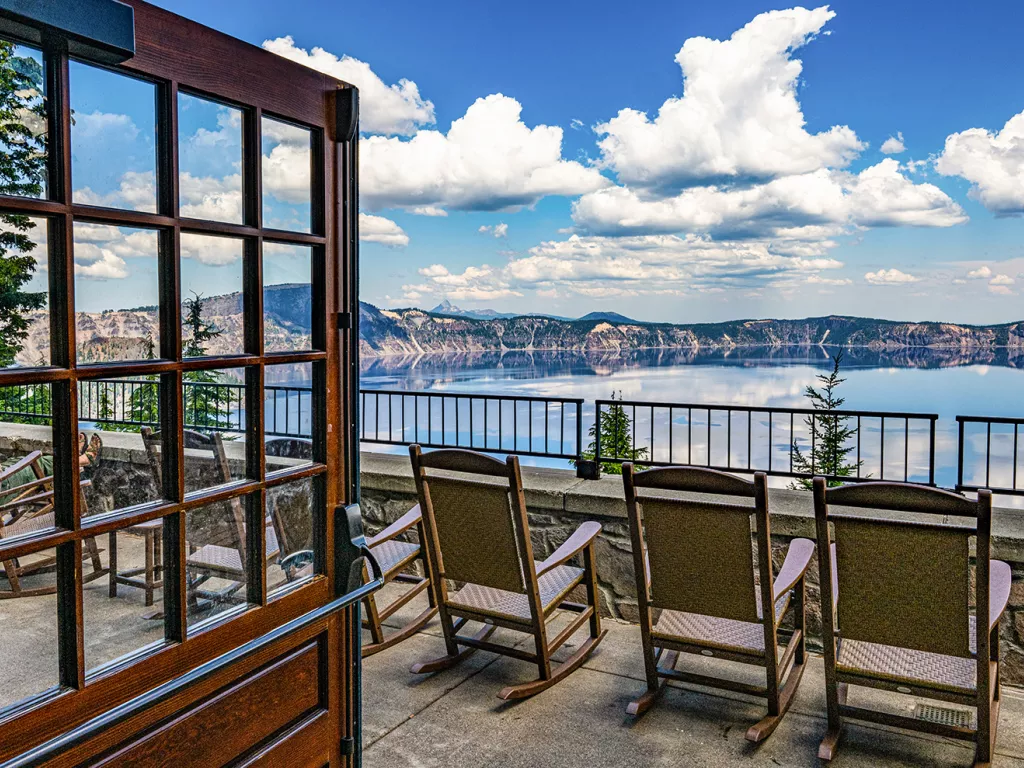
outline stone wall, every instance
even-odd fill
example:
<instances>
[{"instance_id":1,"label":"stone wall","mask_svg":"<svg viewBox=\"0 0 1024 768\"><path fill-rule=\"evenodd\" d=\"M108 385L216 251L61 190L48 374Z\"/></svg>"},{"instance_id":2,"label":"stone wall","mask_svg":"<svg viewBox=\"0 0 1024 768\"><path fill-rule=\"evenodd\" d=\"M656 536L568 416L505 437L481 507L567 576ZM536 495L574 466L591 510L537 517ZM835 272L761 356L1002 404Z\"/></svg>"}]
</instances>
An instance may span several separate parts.
<instances>
[{"instance_id":1,"label":"stone wall","mask_svg":"<svg viewBox=\"0 0 1024 768\"><path fill-rule=\"evenodd\" d=\"M571 471L531 468L522 469L535 557L540 561L551 553L585 520L597 520L603 527L597 541L597 564L603 614L629 621L637 621L636 585L621 477L609 475L597 481L579 480ZM1001 625L1004 681L1024 686L1024 513L1020 510L997 508L993 515L992 557L1010 562L1014 576L1010 605ZM361 473L361 504L368 533L375 533L405 513L417 500L408 456L363 453ZM815 538L812 501L809 492L771 489L770 496L774 564L777 573L790 540L797 537ZM820 648L820 597L816 557L812 562L807 581L807 611L810 646Z\"/></svg>"}]
</instances>

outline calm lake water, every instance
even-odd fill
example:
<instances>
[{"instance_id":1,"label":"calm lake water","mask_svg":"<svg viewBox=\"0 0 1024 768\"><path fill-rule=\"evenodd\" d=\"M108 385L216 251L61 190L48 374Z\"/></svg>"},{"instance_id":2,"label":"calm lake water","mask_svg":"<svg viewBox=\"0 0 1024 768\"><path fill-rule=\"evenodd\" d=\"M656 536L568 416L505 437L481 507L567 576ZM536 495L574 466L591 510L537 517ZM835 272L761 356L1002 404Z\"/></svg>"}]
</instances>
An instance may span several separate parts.
<instances>
[{"instance_id":1,"label":"calm lake water","mask_svg":"<svg viewBox=\"0 0 1024 768\"><path fill-rule=\"evenodd\" d=\"M556 353L369 359L362 361L362 388L584 398L587 402L617 394L632 400L752 406L808 407L803 390L832 365L824 349L799 349L691 356L679 353L649 352L623 356ZM918 352L888 356L859 351L845 359L841 374L847 379L839 390L849 409L939 414L936 439L937 484L948 487L956 483L957 415L1024 417L1024 372L1004 358L988 363L951 359L949 355ZM1012 484L1012 427L993 430L993 484ZM983 472L984 431L967 431L967 474ZM927 472L927 437L924 430L909 440L910 474ZM890 474L888 457L897 456L902 473L904 426L889 422L886 428L887 478ZM776 424L771 450L788 449L788 431L779 432ZM733 451L746 455L746 423L739 426ZM566 467L562 460L532 459L523 463ZM1018 487L1024 486L1024 457L1018 459ZM584 429L593 421L593 405L583 411ZM866 446L865 470L879 459ZM756 419L752 429L767 428L766 419ZM877 425L863 424L864 433L877 431ZM999 503L1011 502L1011 497L1001 497ZM863 443L871 443L870 435L864 434ZM638 425L645 435L647 425Z\"/></svg>"}]
</instances>

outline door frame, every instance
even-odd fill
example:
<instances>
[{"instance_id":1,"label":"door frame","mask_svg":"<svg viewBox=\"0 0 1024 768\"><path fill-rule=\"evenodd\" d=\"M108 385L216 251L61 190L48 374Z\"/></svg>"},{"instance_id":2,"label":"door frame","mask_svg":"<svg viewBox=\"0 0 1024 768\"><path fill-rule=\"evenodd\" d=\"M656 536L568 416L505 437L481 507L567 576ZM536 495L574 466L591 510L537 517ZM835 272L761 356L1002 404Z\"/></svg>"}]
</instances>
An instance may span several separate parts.
<instances>
[{"instance_id":1,"label":"door frame","mask_svg":"<svg viewBox=\"0 0 1024 768\"><path fill-rule=\"evenodd\" d=\"M48 28L42 32L48 93L48 199L0 197L0 212L46 217L49 228L51 366L0 370L0 386L45 383L53 389L55 528L42 534L0 542L0 555L18 557L55 546L58 559L59 687L0 715L0 763L39 758L73 737L82 755L94 754L153 725L155 709L139 710L137 704L164 688L184 707L208 694L211 681L222 687L283 643L319 637L330 669L325 704L336 735L331 765L357 735L359 627L357 595L348 595L335 555L347 541L336 541L336 506L356 501L358 472L355 394L358 390L358 131L352 118L358 101L352 86L138 0L124 0L134 13L135 55L121 64L95 64L157 84L158 213L90 207L72 201L69 60L82 50L73 38ZM73 223L78 220L155 229L160 233L160 357L155 360L80 365L76 360ZM164 500L109 514L83 518L77 477L78 382L127 375L159 375L161 382L161 421L168 440L163 454ZM177 586L165 589L165 640L86 676L84 653L82 547L85 539L158 518L164 519L165 583ZM178 206L177 107L179 89L244 108L243 157L252 174L244 185L244 225L182 219ZM244 354L184 360L181 347L179 251L182 231L243 238L246 332ZM185 494L182 425L182 373L187 370L246 367L246 409L248 422L247 478L218 488ZM189 510L233 497L246 498L249 602L254 605L190 635L185 608L185 516ZM312 129L312 222L310 234L265 229L261 212L261 118L267 115ZM262 347L262 246L264 239L313 248L313 351L267 354ZM268 475L262 447L264 366L310 362L320 400L313 423L315 464ZM266 589L262 519L267 489L307 478L320 487L314 507L315 576L271 600ZM103 737L98 727L112 718L122 724Z\"/></svg>"}]
</instances>

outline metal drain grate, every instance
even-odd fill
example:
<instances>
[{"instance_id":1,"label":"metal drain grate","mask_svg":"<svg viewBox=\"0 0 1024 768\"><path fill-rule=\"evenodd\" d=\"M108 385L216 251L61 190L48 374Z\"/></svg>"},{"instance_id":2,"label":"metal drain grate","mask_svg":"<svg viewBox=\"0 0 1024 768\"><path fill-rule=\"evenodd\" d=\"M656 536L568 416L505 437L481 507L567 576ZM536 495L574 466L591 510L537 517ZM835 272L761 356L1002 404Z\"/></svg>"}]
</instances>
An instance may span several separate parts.
<instances>
[{"instance_id":1,"label":"metal drain grate","mask_svg":"<svg viewBox=\"0 0 1024 768\"><path fill-rule=\"evenodd\" d=\"M971 711L967 710L937 706L929 704L918 703L915 708L915 717L920 720L947 726L966 728L973 728L974 715Z\"/></svg>"}]
</instances>

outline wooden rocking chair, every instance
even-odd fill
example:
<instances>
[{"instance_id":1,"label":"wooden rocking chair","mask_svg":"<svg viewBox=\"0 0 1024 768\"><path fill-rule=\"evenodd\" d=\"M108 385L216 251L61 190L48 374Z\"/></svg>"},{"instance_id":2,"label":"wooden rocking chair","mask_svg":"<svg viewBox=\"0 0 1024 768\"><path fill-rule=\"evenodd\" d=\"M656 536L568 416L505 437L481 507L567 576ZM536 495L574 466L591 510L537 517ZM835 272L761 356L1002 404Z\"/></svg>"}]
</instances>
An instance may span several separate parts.
<instances>
[{"instance_id":1,"label":"wooden rocking chair","mask_svg":"<svg viewBox=\"0 0 1024 768\"><path fill-rule=\"evenodd\" d=\"M377 535L367 538L368 546L380 565L385 584L393 582L404 582L414 585L382 609L378 606L375 594L370 595L365 599L366 617L363 621L363 627L369 630L372 642L363 646L362 657L367 657L391 647L421 630L438 612L434 592L430 588L429 569L426 560L426 538L420 506L416 505L408 512ZM401 628L386 635L382 624L425 589L430 603L427 608ZM419 543L405 541L398 537L415 527L417 531ZM407 571L418 560L425 576L419 576Z\"/></svg>"},{"instance_id":2,"label":"wooden rocking chair","mask_svg":"<svg viewBox=\"0 0 1024 768\"><path fill-rule=\"evenodd\" d=\"M200 600L211 603L245 601L236 595L244 586L246 579L246 548L245 515L240 498L234 497L223 503L230 513L227 524L214 533L200 526L190 527L187 531L188 555L185 563L189 604L195 609L199 606ZM209 451L214 461L215 477L219 484L233 481L221 435L215 432L210 436L184 429L185 449ZM143 426L142 434L152 475L158 488L162 488L160 451L162 434ZM280 554L277 532L269 516L265 521L266 534L266 562L275 562ZM214 578L235 583L222 589L212 590L204 588L206 582ZM129 528L128 533L135 533L137 529Z\"/></svg>"},{"instance_id":3,"label":"wooden rocking chair","mask_svg":"<svg viewBox=\"0 0 1024 768\"><path fill-rule=\"evenodd\" d=\"M778 575L773 575L766 475L757 472L752 482L715 470L687 467L671 467L635 472L631 463L623 464L623 478L637 582L638 604L648 692L627 706L627 713L639 717L657 701L670 680L734 691L767 699L768 715L747 730L746 739L757 743L771 735L791 704L805 668L805 575L814 551L814 543L806 539L793 539ZM765 687L676 670L680 652L707 656L765 667ZM754 499L754 506L644 494L645 489L687 492ZM789 609L793 609L795 629L780 659L778 653L778 627ZM755 524L756 548L751 533L751 518ZM760 583L755 584L754 554ZM652 609L661 611L653 621Z\"/></svg>"},{"instance_id":4,"label":"wooden rocking chair","mask_svg":"<svg viewBox=\"0 0 1024 768\"><path fill-rule=\"evenodd\" d=\"M34 451L7 468L0 470L0 483L30 468L36 479L0 491L0 538L9 538L52 528L55 524L53 477L46 474L40 451ZM3 573L9 585L9 590L0 590L0 599L48 595L56 593L56 584L25 589L20 582L22 578L53 570L56 566L56 556L44 556L28 562L13 558L2 561ZM83 540L84 555L91 563L91 572L84 576L84 581L89 582L108 573L108 569L102 568L101 551L93 537ZM84 489L90 486L91 480L80 480L82 515L88 515Z\"/></svg>"},{"instance_id":5,"label":"wooden rocking chair","mask_svg":"<svg viewBox=\"0 0 1024 768\"><path fill-rule=\"evenodd\" d=\"M502 689L497 696L503 700L526 698L549 688L583 664L607 633L600 628L594 542L602 527L597 522L585 522L542 564L534 561L518 457L509 456L504 463L486 455L460 449L440 450L423 455L419 445L411 445L410 452L428 546L427 558L448 655L411 667L413 674L428 673L450 668L479 648L536 664L540 675L535 681ZM497 625L534 636L534 652L486 641ZM590 637L565 661L553 669L550 657L589 621ZM577 616L549 642L546 624L557 607L576 612ZM505 480L500 484L426 472L430 469ZM587 592L586 605L567 601L570 592L581 583ZM484 627L473 636L458 634L468 621L484 622ZM583 569L565 564L579 553L584 557ZM446 578L465 584L449 594Z\"/></svg>"},{"instance_id":6,"label":"wooden rocking chair","mask_svg":"<svg viewBox=\"0 0 1024 768\"><path fill-rule=\"evenodd\" d=\"M991 493L983 489L975 502L948 491L892 482L872 482L827 489L824 478L813 479L820 573L833 575L822 581L822 615L829 728L817 754L823 761L833 758L847 718L976 742L975 766L987 766L993 757L999 713L999 622L1009 600L1011 569L1004 561L990 561ZM851 684L976 707L976 728L888 713L846 704ZM892 519L831 511L831 505L931 515L932 519ZM969 538L975 537L975 585L971 585Z\"/></svg>"}]
</instances>

